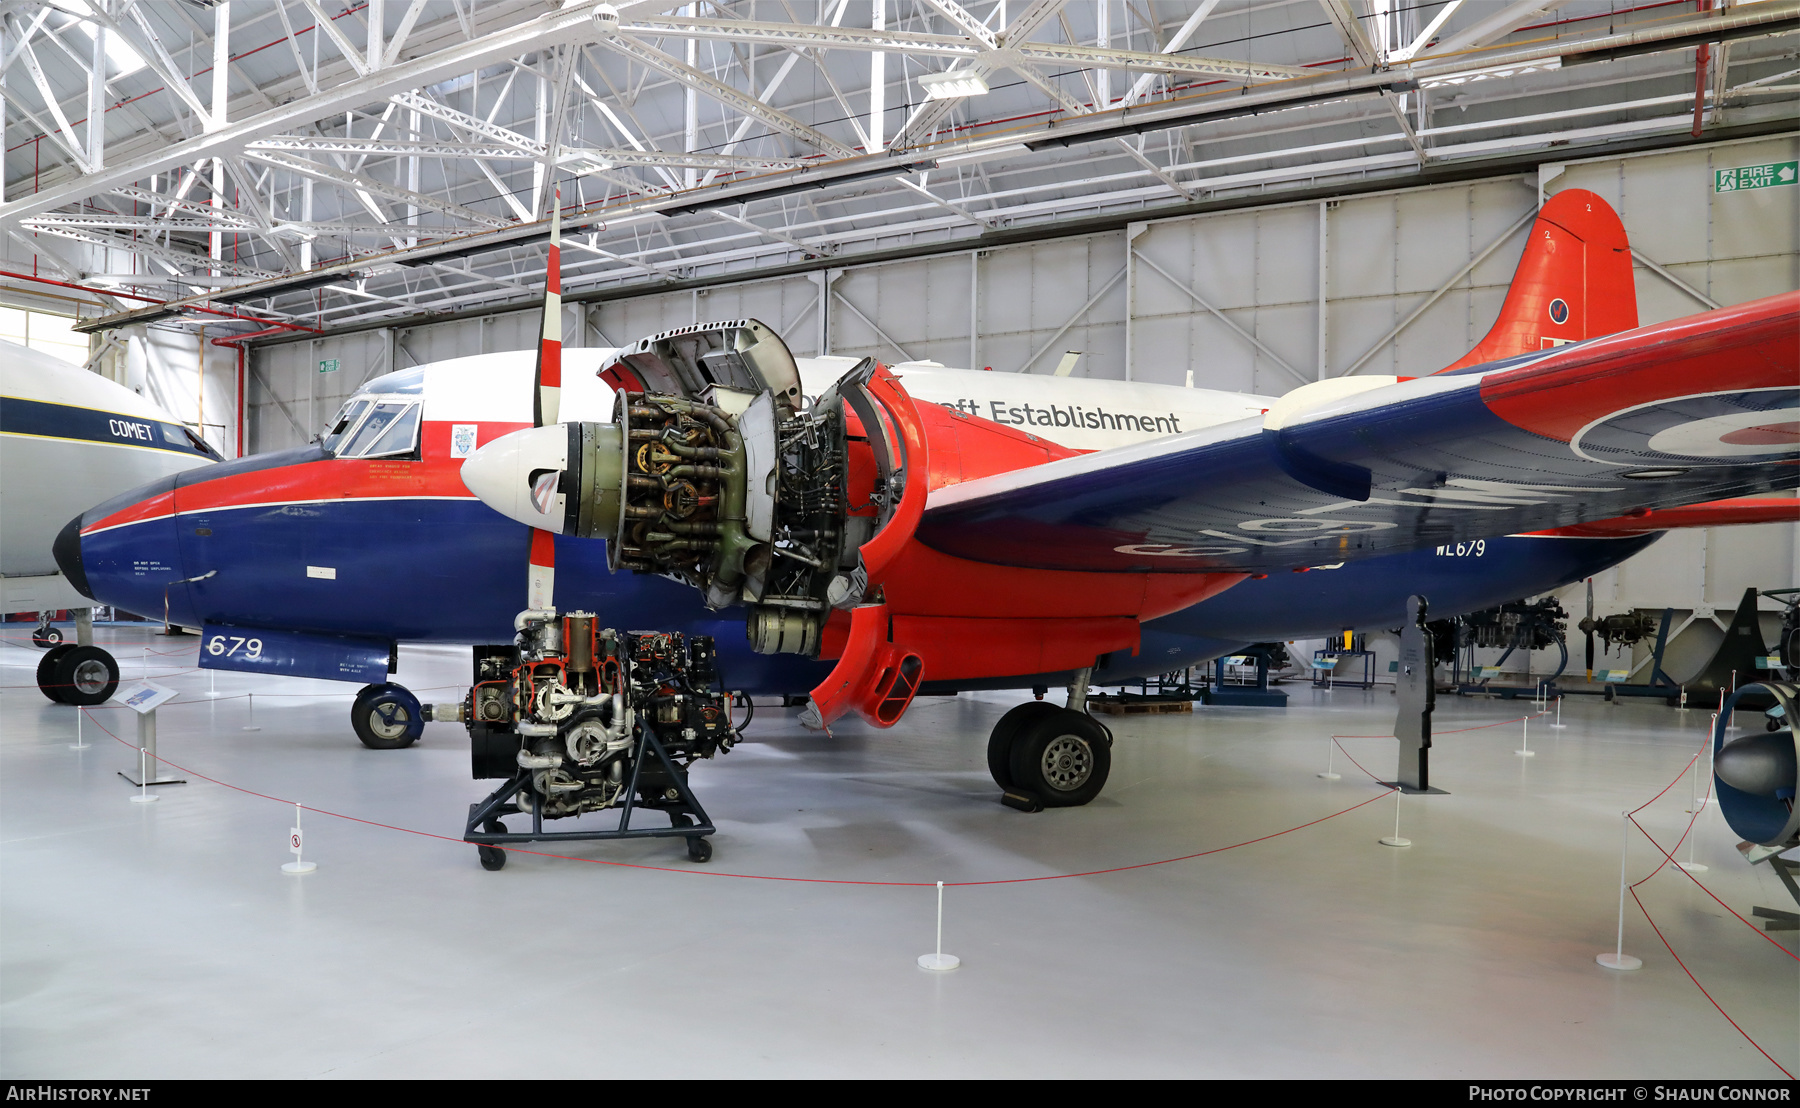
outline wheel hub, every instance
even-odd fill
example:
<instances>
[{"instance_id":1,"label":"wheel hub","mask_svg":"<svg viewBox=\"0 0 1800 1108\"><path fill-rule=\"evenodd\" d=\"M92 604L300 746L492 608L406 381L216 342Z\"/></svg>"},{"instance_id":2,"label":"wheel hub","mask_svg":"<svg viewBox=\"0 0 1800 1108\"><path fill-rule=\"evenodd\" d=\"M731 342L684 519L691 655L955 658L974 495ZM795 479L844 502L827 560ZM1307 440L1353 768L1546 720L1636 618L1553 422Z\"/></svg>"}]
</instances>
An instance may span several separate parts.
<instances>
[{"instance_id":1,"label":"wheel hub","mask_svg":"<svg viewBox=\"0 0 1800 1108\"><path fill-rule=\"evenodd\" d=\"M85 695L94 695L105 687L109 679L109 675L106 666L98 660L88 660L79 664L74 671L72 683L79 692Z\"/></svg>"},{"instance_id":2,"label":"wheel hub","mask_svg":"<svg viewBox=\"0 0 1800 1108\"><path fill-rule=\"evenodd\" d=\"M1093 755L1089 744L1079 736L1061 735L1051 740L1046 746L1041 760L1042 776L1047 784L1060 791L1073 791L1086 783L1093 771Z\"/></svg>"},{"instance_id":3,"label":"wheel hub","mask_svg":"<svg viewBox=\"0 0 1800 1108\"><path fill-rule=\"evenodd\" d=\"M399 705L390 704L377 707L371 714L370 729L383 739L395 739L405 733L409 717L404 708Z\"/></svg>"}]
</instances>

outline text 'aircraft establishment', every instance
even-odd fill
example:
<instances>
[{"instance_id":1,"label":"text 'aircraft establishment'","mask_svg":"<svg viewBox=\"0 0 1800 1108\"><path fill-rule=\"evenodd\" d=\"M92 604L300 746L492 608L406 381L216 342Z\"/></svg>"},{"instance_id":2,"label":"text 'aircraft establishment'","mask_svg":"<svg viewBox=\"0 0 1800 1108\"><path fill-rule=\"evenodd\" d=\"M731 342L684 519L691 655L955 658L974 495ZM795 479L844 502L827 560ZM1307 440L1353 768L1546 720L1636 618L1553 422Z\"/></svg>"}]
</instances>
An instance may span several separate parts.
<instances>
[{"instance_id":1,"label":"text 'aircraft establishment'","mask_svg":"<svg viewBox=\"0 0 1800 1108\"><path fill-rule=\"evenodd\" d=\"M505 843L504 815L565 816L635 803L705 820L686 787L686 766L734 742L725 692L807 697L806 722L822 729L848 717L893 728L919 693L1070 684L1071 707L1032 701L1001 718L989 741L989 768L1019 807L1084 805L1107 781L1110 737L1080 706L1088 685L1165 672L1260 641L1400 624L1411 593L1445 616L1570 584L1626 559L1672 527L1794 520L1800 472L1800 293L1639 328L1624 227L1598 195L1570 189L1544 204L1495 327L1475 349L1433 376L1331 378L1272 399L1191 388L793 357L777 333L753 319L692 326L605 351L560 349L558 240L553 231L540 351L460 358L390 374L365 384L316 443L170 475L82 514L55 541L61 570L98 602L169 617L203 630L202 666L367 682L352 712L358 737L377 748L410 745L428 717L467 725L476 777L508 779L469 825ZM399 641L472 644L474 684L460 704L425 706L387 678ZM655 756L630 738L636 722L656 736Z\"/></svg>"}]
</instances>

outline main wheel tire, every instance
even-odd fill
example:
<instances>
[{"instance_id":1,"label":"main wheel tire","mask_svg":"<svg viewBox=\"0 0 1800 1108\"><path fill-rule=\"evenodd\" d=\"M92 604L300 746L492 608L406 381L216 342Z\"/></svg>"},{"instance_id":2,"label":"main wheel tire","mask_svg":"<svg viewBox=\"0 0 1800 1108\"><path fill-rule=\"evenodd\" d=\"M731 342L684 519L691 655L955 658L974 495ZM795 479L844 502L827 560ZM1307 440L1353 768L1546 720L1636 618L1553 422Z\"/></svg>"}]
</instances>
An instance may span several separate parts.
<instances>
[{"instance_id":1,"label":"main wheel tire","mask_svg":"<svg viewBox=\"0 0 1800 1108\"><path fill-rule=\"evenodd\" d=\"M58 660L64 655L75 648L75 644L61 644L51 648L39 661L36 672L36 679L41 692L54 703L67 703L63 695L64 689L57 683L55 673Z\"/></svg>"},{"instance_id":2,"label":"main wheel tire","mask_svg":"<svg viewBox=\"0 0 1800 1108\"><path fill-rule=\"evenodd\" d=\"M392 684L366 686L357 696L352 707L352 724L358 739L368 748L381 750L398 749L412 745L422 734L423 724L421 707L416 697L403 687Z\"/></svg>"},{"instance_id":3,"label":"main wheel tire","mask_svg":"<svg viewBox=\"0 0 1800 1108\"><path fill-rule=\"evenodd\" d=\"M1012 749L1022 729L1030 722L1050 717L1067 710L1044 702L1034 701L1020 704L1004 714L992 729L987 748L987 762L991 777L1003 791L1014 785L1010 763Z\"/></svg>"},{"instance_id":4,"label":"main wheel tire","mask_svg":"<svg viewBox=\"0 0 1800 1108\"><path fill-rule=\"evenodd\" d=\"M35 630L32 634L31 641L40 648L49 648L63 643L63 636L61 631L53 627L46 627Z\"/></svg>"},{"instance_id":5,"label":"main wheel tire","mask_svg":"<svg viewBox=\"0 0 1800 1108\"><path fill-rule=\"evenodd\" d=\"M1031 721L1023 727L1012 745L1010 768L1014 787L1033 793L1047 807L1083 806L1101 793L1110 771L1110 749L1104 730L1086 714L1059 708L1055 714Z\"/></svg>"},{"instance_id":6,"label":"main wheel tire","mask_svg":"<svg viewBox=\"0 0 1800 1108\"><path fill-rule=\"evenodd\" d=\"M52 669L52 682L56 686L62 702L77 706L92 706L104 703L117 689L120 675L117 663L107 651L92 645L76 645L58 657Z\"/></svg>"}]
</instances>

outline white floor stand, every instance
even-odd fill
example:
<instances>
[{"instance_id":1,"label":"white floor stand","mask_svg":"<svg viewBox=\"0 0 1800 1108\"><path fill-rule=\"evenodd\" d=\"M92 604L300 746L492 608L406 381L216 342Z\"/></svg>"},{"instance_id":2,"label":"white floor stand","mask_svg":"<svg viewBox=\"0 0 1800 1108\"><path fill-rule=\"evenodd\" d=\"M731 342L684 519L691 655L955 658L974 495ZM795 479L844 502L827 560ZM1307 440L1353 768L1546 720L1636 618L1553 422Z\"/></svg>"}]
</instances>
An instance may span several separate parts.
<instances>
[{"instance_id":1,"label":"white floor stand","mask_svg":"<svg viewBox=\"0 0 1800 1108\"><path fill-rule=\"evenodd\" d=\"M303 837L301 826L301 804L295 802L295 825L290 829L289 848L295 857L294 861L283 864L280 868L283 873L291 875L298 875L314 872L317 868L316 863L304 861L302 857Z\"/></svg>"},{"instance_id":2,"label":"white floor stand","mask_svg":"<svg viewBox=\"0 0 1800 1108\"><path fill-rule=\"evenodd\" d=\"M1562 729L1566 726L1560 723L1560 714L1564 696L1559 694L1556 701L1556 708L1555 721L1550 726L1555 729Z\"/></svg>"},{"instance_id":3,"label":"white floor stand","mask_svg":"<svg viewBox=\"0 0 1800 1108\"><path fill-rule=\"evenodd\" d=\"M1622 944L1624 909L1626 890L1626 868L1628 852L1630 823L1629 813L1622 813L1623 819L1617 941L1615 951L1602 953L1596 956L1597 963L1606 968L1616 970L1633 970L1642 967L1641 959L1623 953Z\"/></svg>"},{"instance_id":4,"label":"white floor stand","mask_svg":"<svg viewBox=\"0 0 1800 1108\"><path fill-rule=\"evenodd\" d=\"M69 748L73 750L83 750L88 749L91 744L85 743L83 735L83 718L85 715L85 709L78 708L77 717L77 740L75 744L71 744Z\"/></svg>"},{"instance_id":5,"label":"white floor stand","mask_svg":"<svg viewBox=\"0 0 1800 1108\"><path fill-rule=\"evenodd\" d=\"M1382 845L1393 847L1410 847L1412 841L1400 835L1400 797L1403 790L1396 786L1393 790L1395 801L1395 825L1393 835L1379 840Z\"/></svg>"},{"instance_id":6,"label":"white floor stand","mask_svg":"<svg viewBox=\"0 0 1800 1108\"><path fill-rule=\"evenodd\" d=\"M960 958L942 952L943 881L937 881L937 939L935 952L922 955L917 958L917 963L921 969L937 972L945 972L956 969L960 964Z\"/></svg>"},{"instance_id":7,"label":"white floor stand","mask_svg":"<svg viewBox=\"0 0 1800 1108\"><path fill-rule=\"evenodd\" d=\"M1328 780L1341 780L1341 775L1333 771L1333 764L1335 739L1328 739L1328 762L1326 771L1316 775L1317 777Z\"/></svg>"},{"instance_id":8,"label":"white floor stand","mask_svg":"<svg viewBox=\"0 0 1800 1108\"><path fill-rule=\"evenodd\" d=\"M245 731L259 731L262 729L254 723L254 693L248 695L248 706L247 723L241 729Z\"/></svg>"},{"instance_id":9,"label":"white floor stand","mask_svg":"<svg viewBox=\"0 0 1800 1108\"><path fill-rule=\"evenodd\" d=\"M1514 752L1520 756L1530 757L1536 754L1529 749L1528 734L1529 716L1522 721L1522 748Z\"/></svg>"},{"instance_id":10,"label":"white floor stand","mask_svg":"<svg viewBox=\"0 0 1800 1108\"><path fill-rule=\"evenodd\" d=\"M147 788L149 782L148 761L148 753L145 748L139 747L140 759L139 792L131 797L132 802L141 804L156 802L160 799L158 795L148 793Z\"/></svg>"}]
</instances>

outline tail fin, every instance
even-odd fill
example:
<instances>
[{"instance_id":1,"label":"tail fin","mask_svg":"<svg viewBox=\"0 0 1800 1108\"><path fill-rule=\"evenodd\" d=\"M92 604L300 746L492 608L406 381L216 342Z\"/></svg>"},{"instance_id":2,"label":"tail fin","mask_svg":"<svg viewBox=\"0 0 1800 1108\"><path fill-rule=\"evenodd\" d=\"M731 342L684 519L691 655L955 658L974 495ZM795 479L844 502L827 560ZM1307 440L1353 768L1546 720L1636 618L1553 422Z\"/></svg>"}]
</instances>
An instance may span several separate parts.
<instances>
[{"instance_id":1,"label":"tail fin","mask_svg":"<svg viewBox=\"0 0 1800 1108\"><path fill-rule=\"evenodd\" d=\"M1541 208L1496 323L1484 339L1447 371L1636 328L1638 319L1630 246L1620 218L1602 198L1589 191L1572 189L1555 194Z\"/></svg>"}]
</instances>

